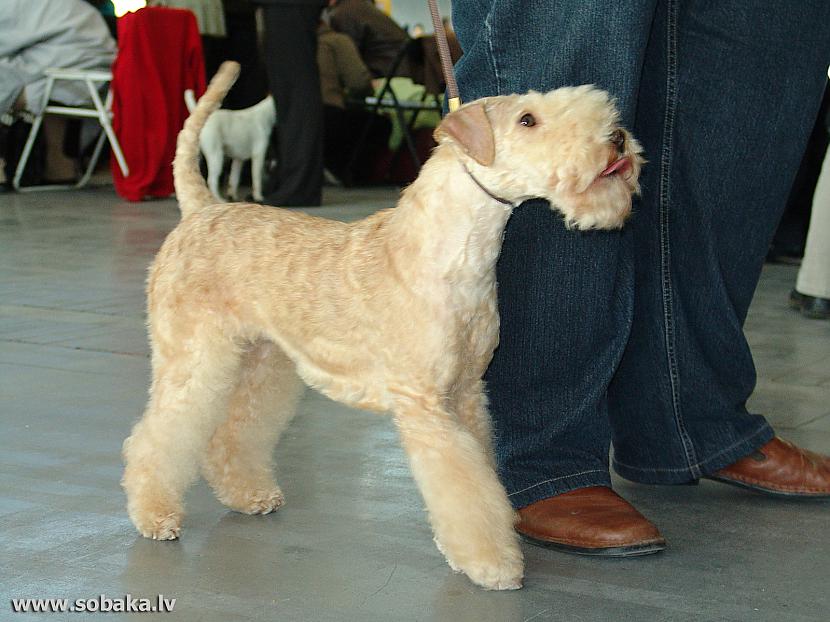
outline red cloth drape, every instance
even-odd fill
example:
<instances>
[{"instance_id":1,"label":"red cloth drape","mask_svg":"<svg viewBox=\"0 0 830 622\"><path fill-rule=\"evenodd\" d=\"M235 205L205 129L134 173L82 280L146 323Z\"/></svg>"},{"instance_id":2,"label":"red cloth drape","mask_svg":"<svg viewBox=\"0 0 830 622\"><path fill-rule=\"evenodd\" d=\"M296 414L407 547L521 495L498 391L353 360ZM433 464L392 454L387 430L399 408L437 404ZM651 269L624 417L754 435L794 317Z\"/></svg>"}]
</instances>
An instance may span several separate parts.
<instances>
[{"instance_id":1,"label":"red cloth drape","mask_svg":"<svg viewBox=\"0 0 830 622\"><path fill-rule=\"evenodd\" d=\"M198 97L205 91L205 73L201 42L195 17L191 11L158 7L149 7L125 15L118 20L118 54L113 66L113 127L123 150L129 170L129 177L123 177L114 157L111 166L116 192L127 200L139 201L147 197L166 197L174 192L172 166L177 136L188 114L183 96L185 89L193 89Z\"/></svg>"}]
</instances>

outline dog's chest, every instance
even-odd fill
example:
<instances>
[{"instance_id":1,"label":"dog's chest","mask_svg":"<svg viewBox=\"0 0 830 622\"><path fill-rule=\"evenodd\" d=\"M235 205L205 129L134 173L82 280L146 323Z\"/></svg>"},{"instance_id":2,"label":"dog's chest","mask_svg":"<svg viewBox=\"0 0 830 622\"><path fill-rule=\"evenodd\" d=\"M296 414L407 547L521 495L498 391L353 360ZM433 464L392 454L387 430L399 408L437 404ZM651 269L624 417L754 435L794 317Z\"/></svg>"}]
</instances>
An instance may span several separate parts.
<instances>
[{"instance_id":1,"label":"dog's chest","mask_svg":"<svg viewBox=\"0 0 830 622\"><path fill-rule=\"evenodd\" d=\"M495 274L488 278L462 283L456 283L447 290L446 308L451 317L448 323L453 333L447 337L458 339L463 350L475 343L474 350L485 349L495 346L498 334L498 321Z\"/></svg>"}]
</instances>

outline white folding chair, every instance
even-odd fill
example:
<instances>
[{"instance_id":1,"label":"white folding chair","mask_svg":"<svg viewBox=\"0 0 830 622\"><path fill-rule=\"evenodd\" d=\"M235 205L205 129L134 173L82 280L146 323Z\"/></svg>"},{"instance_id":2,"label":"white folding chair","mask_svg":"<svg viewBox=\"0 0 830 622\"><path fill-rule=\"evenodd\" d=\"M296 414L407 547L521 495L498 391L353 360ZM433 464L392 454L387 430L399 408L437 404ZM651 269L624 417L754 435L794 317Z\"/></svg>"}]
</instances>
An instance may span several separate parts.
<instances>
[{"instance_id":1,"label":"white folding chair","mask_svg":"<svg viewBox=\"0 0 830 622\"><path fill-rule=\"evenodd\" d=\"M46 69L47 82L41 113L34 117L33 123L16 169L13 184L14 189L21 192L41 190L80 188L87 184L99 159L105 139L108 139L119 166L124 176L128 176L129 170L119 143L111 124L112 91L109 90L103 102L98 90L113 79L110 71L63 69ZM75 184L31 186L21 187L20 183L35 140L45 114L98 119L103 131L98 138L88 165L82 177ZM60 80L81 81L86 85L93 103L93 107L66 106L48 104L55 82Z\"/></svg>"}]
</instances>

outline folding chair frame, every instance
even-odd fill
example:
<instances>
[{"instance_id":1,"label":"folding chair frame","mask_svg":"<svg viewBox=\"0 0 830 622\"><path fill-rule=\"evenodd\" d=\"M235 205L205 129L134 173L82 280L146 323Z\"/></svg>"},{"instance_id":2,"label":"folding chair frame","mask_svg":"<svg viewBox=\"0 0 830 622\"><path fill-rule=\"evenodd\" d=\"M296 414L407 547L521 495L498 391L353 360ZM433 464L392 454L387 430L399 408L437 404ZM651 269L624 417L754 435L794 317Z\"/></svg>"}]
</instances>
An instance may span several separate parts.
<instances>
[{"instance_id":1,"label":"folding chair frame","mask_svg":"<svg viewBox=\"0 0 830 622\"><path fill-rule=\"evenodd\" d=\"M415 123L420 112L429 111L442 112L442 106L437 102L433 103L402 101L398 98L392 87L392 81L404 59L412 59L419 50L420 43L416 38L408 41L402 46L383 79L382 85L376 96L370 96L361 101L360 106L376 115L382 109L393 110L400 127L408 150L413 163L418 167L422 166L412 134ZM367 138L374 118L369 118L365 124L353 148L346 169L350 174L354 167L358 156ZM404 113L412 113L408 121ZM398 154L396 154L393 163L397 160Z\"/></svg>"},{"instance_id":2,"label":"folding chair frame","mask_svg":"<svg viewBox=\"0 0 830 622\"><path fill-rule=\"evenodd\" d=\"M14 189L20 192L80 188L87 184L99 159L105 139L108 139L122 173L125 177L129 175L129 170L119 143L111 124L112 90L109 90L103 102L98 91L102 85L112 81L112 72L101 71L62 69L47 69L45 73L47 77L47 81L41 113L35 116L33 123L16 169L13 184ZM46 114L52 114L69 117L94 118L98 120L103 130L98 137L88 165L82 177L74 184L57 184L21 187L20 183L37 135ZM81 81L87 86L94 108L74 107L48 104L55 82L60 80Z\"/></svg>"}]
</instances>

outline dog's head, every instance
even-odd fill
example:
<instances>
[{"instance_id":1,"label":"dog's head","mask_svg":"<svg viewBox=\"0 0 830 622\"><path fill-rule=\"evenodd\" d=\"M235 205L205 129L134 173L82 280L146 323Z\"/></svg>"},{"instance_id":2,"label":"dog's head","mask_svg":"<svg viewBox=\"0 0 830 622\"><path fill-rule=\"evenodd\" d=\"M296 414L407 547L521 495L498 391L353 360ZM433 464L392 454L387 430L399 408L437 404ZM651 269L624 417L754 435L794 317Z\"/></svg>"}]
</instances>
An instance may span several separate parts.
<instances>
[{"instance_id":1,"label":"dog's head","mask_svg":"<svg viewBox=\"0 0 830 622\"><path fill-rule=\"evenodd\" d=\"M632 195L639 191L638 179L642 162L640 145L627 131L619 126L618 113L609 94L592 86L561 88L544 94L533 93L485 98L466 105L446 116L434 134L440 144L452 144L470 173L493 194L516 204L530 198L543 198L564 215L568 225L583 229L621 227L631 210Z\"/></svg>"}]
</instances>

